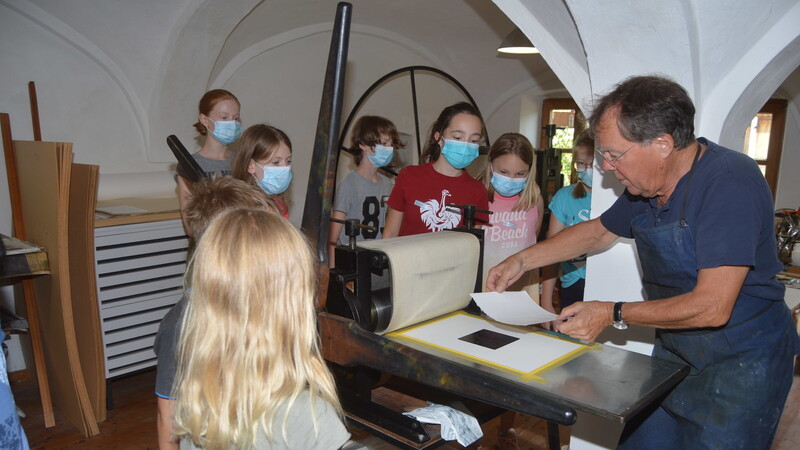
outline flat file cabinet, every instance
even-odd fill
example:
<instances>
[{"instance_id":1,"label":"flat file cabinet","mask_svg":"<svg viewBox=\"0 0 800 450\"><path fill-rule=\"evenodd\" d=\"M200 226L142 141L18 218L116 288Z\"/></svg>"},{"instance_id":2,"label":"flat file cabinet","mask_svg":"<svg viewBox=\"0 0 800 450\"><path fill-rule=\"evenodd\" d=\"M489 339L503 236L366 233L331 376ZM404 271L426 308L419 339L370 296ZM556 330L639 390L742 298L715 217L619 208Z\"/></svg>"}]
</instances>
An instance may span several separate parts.
<instances>
[{"instance_id":1,"label":"flat file cabinet","mask_svg":"<svg viewBox=\"0 0 800 450\"><path fill-rule=\"evenodd\" d=\"M185 234L180 219L174 219L101 227L95 227L95 254L99 307L103 341L106 379L112 378L155 366L157 361L152 346L162 318L181 297L189 240Z\"/></svg>"}]
</instances>

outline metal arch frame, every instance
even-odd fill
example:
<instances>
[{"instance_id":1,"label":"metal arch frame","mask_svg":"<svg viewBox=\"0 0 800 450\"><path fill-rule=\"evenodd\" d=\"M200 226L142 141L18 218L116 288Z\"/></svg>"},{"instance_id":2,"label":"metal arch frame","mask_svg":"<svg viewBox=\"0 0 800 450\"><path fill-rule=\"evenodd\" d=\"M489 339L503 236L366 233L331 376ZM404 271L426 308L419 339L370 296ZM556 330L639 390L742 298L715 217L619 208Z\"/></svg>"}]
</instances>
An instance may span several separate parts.
<instances>
[{"instance_id":1,"label":"metal arch frame","mask_svg":"<svg viewBox=\"0 0 800 450\"><path fill-rule=\"evenodd\" d=\"M410 76L413 108L418 157L421 156L421 145L419 127L419 118L416 89L415 74L416 71L423 71L432 72L442 76L453 83L467 98L474 107L480 111L474 99L466 88L455 78L443 70L428 66L416 65L397 69L386 74L373 83L362 95L355 104L348 117L340 133L339 148L349 151L344 145L344 140L353 119L360 108L370 95L381 85L387 80L405 72L409 72ZM490 141L486 131L486 140L488 145Z\"/></svg>"}]
</instances>

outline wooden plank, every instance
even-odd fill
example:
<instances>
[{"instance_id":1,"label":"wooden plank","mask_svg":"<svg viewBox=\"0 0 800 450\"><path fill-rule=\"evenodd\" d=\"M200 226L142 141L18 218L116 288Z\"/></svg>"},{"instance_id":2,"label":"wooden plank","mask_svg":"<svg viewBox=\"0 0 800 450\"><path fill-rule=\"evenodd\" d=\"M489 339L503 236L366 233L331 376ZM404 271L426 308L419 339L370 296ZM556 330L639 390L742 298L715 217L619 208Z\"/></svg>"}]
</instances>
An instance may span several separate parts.
<instances>
[{"instance_id":1,"label":"wooden plank","mask_svg":"<svg viewBox=\"0 0 800 450\"><path fill-rule=\"evenodd\" d=\"M130 224L142 223L171 220L180 219L180 212L171 212L169 213L161 213L142 215L138 216L118 217L103 219L95 219L95 228L98 228L114 226Z\"/></svg>"},{"instance_id":2,"label":"wooden plank","mask_svg":"<svg viewBox=\"0 0 800 450\"><path fill-rule=\"evenodd\" d=\"M180 206L177 196L172 197L158 198L125 198L101 200L97 202L97 209L118 206L130 206L144 211L145 212L134 214L124 214L128 216L147 214L180 213ZM111 216L117 217L115 214Z\"/></svg>"},{"instance_id":3,"label":"wooden plank","mask_svg":"<svg viewBox=\"0 0 800 450\"><path fill-rule=\"evenodd\" d=\"M97 422L104 422L106 415L106 388L104 364L105 360L98 300L94 259L94 231L93 224L99 174L99 165L71 164L72 178L69 188L68 255L70 264L71 296L75 327L81 332L76 333L77 348L88 397Z\"/></svg>"},{"instance_id":4,"label":"wooden plank","mask_svg":"<svg viewBox=\"0 0 800 450\"><path fill-rule=\"evenodd\" d=\"M47 371L45 360L37 307L36 294L32 280L22 280L24 302L26 307L26 313L29 323L29 336L31 343L36 375L42 403L44 424L47 428L55 426L55 420ZM10 125L10 116L6 113L0 113L0 130L2 134L4 152L15 236L22 241L26 239L20 187Z\"/></svg>"},{"instance_id":5,"label":"wooden plank","mask_svg":"<svg viewBox=\"0 0 800 450\"><path fill-rule=\"evenodd\" d=\"M78 354L74 319L71 298L68 251L68 219L69 187L71 176L71 145L61 143L43 142L15 141L14 146L19 180L23 214L26 219L27 240L48 249L52 277L38 279L33 282L37 292L36 300L44 333L42 337L49 380L52 388L53 400L66 419L87 436L96 435L99 431L88 395Z\"/></svg>"},{"instance_id":6,"label":"wooden plank","mask_svg":"<svg viewBox=\"0 0 800 450\"><path fill-rule=\"evenodd\" d=\"M42 141L41 130L39 116L38 102L35 85L33 81L28 82L29 100L31 108L31 113L34 141Z\"/></svg>"},{"instance_id":7,"label":"wooden plank","mask_svg":"<svg viewBox=\"0 0 800 450\"><path fill-rule=\"evenodd\" d=\"M108 227L96 228L95 232L96 240L102 236L105 237L119 235L127 235L134 233L151 230L163 230L167 235L174 236L186 236L182 231L183 226L180 219L166 220L133 224L119 225L112 227Z\"/></svg>"}]
</instances>

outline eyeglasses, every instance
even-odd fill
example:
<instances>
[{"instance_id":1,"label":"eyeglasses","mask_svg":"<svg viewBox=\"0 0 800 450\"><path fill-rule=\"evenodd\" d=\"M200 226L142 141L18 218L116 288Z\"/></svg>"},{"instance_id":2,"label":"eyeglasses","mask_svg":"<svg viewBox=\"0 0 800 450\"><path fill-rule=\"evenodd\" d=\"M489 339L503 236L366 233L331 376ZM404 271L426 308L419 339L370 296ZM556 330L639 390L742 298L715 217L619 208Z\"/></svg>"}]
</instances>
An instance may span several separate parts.
<instances>
[{"instance_id":1,"label":"eyeglasses","mask_svg":"<svg viewBox=\"0 0 800 450\"><path fill-rule=\"evenodd\" d=\"M610 165L616 168L617 161L621 159L627 152L637 145L635 142L634 144L617 156L611 159L611 150L606 150L602 151L598 149L595 151Z\"/></svg>"}]
</instances>

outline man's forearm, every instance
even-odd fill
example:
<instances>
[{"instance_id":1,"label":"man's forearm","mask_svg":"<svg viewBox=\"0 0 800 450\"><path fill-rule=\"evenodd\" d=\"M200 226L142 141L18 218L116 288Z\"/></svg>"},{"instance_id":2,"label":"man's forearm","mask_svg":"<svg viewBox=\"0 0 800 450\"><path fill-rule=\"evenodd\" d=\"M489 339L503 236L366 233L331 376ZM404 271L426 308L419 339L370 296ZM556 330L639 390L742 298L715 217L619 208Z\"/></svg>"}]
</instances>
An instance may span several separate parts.
<instances>
[{"instance_id":1,"label":"man's forearm","mask_svg":"<svg viewBox=\"0 0 800 450\"><path fill-rule=\"evenodd\" d=\"M605 248L616 240L617 236L609 231L601 224L599 218L589 221L583 222L567 228L548 239L538 243L519 253L524 270L529 270L572 259L592 251Z\"/></svg>"}]
</instances>

